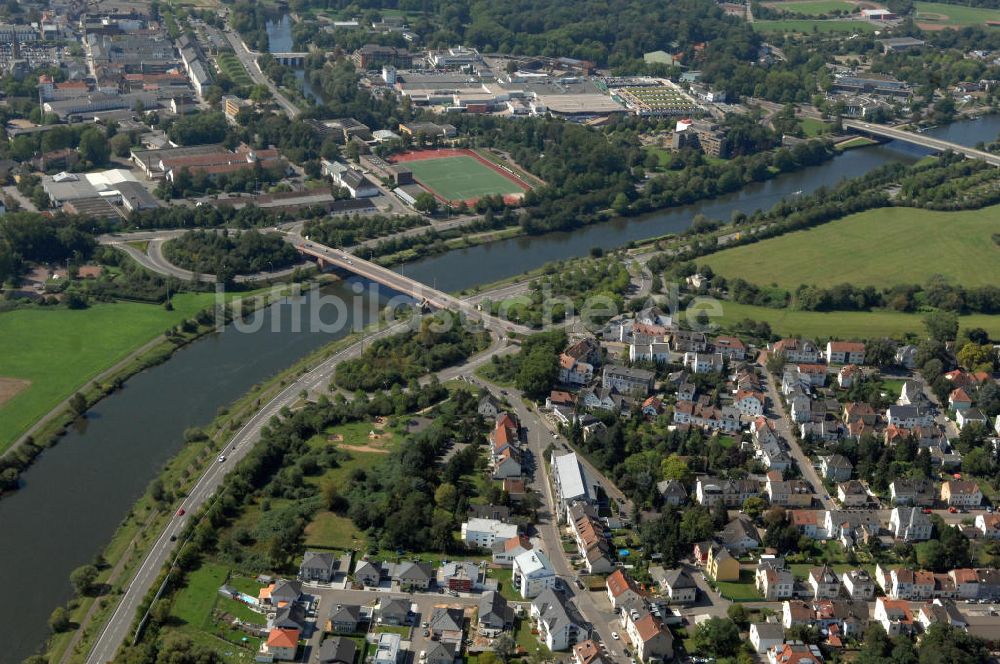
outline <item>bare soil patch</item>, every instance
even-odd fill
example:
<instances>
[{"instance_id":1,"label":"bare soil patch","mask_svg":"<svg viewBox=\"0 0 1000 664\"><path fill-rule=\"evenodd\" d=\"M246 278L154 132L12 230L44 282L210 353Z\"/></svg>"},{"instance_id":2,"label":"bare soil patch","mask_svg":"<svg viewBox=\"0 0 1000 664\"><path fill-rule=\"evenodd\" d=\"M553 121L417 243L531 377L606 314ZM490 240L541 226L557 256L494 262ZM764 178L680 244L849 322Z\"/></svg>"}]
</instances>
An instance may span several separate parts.
<instances>
[{"instance_id":1,"label":"bare soil patch","mask_svg":"<svg viewBox=\"0 0 1000 664\"><path fill-rule=\"evenodd\" d=\"M31 385L31 381L23 379L0 377L0 406L2 406L18 394L26 389Z\"/></svg>"}]
</instances>

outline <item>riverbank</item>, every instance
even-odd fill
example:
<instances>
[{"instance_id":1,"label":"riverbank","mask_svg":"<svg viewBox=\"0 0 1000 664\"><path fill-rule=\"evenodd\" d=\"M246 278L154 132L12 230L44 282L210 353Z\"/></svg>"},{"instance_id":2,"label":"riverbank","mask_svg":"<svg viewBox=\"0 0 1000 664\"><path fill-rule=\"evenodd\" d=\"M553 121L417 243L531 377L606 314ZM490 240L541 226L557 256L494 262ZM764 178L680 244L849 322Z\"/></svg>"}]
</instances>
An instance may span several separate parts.
<instances>
[{"instance_id":1,"label":"riverbank","mask_svg":"<svg viewBox=\"0 0 1000 664\"><path fill-rule=\"evenodd\" d=\"M170 309L160 305L127 302L101 303L83 310L30 308L15 310L0 316L0 335L21 351L0 358L0 375L13 375L30 381L32 386L0 407L0 460L21 473L47 448L51 447L96 404L123 387L127 380L140 372L166 362L178 350L217 330L215 293L182 293L172 296ZM264 307L288 292L290 285L227 295L227 299L252 297L255 308ZM148 340L151 327L165 321L172 323L167 331ZM32 418L34 422L14 433L12 428Z\"/></svg>"},{"instance_id":2,"label":"riverbank","mask_svg":"<svg viewBox=\"0 0 1000 664\"><path fill-rule=\"evenodd\" d=\"M361 340L366 332L359 332L334 341L304 357L268 380L256 385L246 394L222 410L212 422L202 429L186 432L187 441L181 451L171 459L135 504L101 555L104 562L96 585L108 585L111 591L100 597L75 598L67 605L71 622L81 626L74 631L53 635L46 644L45 656L51 664L79 664L84 662L99 632L115 609L123 591L121 581L131 579L175 511L172 500L155 500L154 493L161 490L174 497L186 495L230 439L259 409L312 367Z\"/></svg>"}]
</instances>

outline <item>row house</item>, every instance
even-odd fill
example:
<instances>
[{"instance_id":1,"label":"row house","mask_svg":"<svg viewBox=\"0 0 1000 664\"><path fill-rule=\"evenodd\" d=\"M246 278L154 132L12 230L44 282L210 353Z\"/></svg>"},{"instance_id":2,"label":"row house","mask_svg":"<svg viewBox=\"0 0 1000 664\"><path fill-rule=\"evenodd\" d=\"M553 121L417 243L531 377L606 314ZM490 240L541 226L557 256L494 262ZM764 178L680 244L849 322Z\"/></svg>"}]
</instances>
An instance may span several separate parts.
<instances>
[{"instance_id":1,"label":"row house","mask_svg":"<svg viewBox=\"0 0 1000 664\"><path fill-rule=\"evenodd\" d=\"M630 362L638 362L642 361L658 364L668 363L671 359L671 352L669 342L653 337L649 337L642 335L635 335L629 346L629 358Z\"/></svg>"},{"instance_id":2,"label":"row house","mask_svg":"<svg viewBox=\"0 0 1000 664\"><path fill-rule=\"evenodd\" d=\"M762 416L766 401L763 393L759 391L740 389L734 395L733 406L744 416L748 418Z\"/></svg>"},{"instance_id":3,"label":"row house","mask_svg":"<svg viewBox=\"0 0 1000 664\"><path fill-rule=\"evenodd\" d=\"M698 478L696 485L696 498L698 503L709 507L721 501L728 507L739 508L747 498L760 495L760 486L757 481L745 479L725 479L703 476Z\"/></svg>"},{"instance_id":4,"label":"row house","mask_svg":"<svg viewBox=\"0 0 1000 664\"><path fill-rule=\"evenodd\" d=\"M844 572L841 578L841 583L845 593L850 599L867 601L873 598L875 593L875 582L867 571L863 569L855 569Z\"/></svg>"},{"instance_id":5,"label":"row house","mask_svg":"<svg viewBox=\"0 0 1000 664\"><path fill-rule=\"evenodd\" d=\"M865 344L858 342L829 341L826 347L825 357L827 364L848 364L863 365L865 358Z\"/></svg>"},{"instance_id":6,"label":"row house","mask_svg":"<svg viewBox=\"0 0 1000 664\"><path fill-rule=\"evenodd\" d=\"M713 430L731 433L739 431L741 427L740 411L731 406L724 406L720 408L716 408L708 403L687 401L675 403L673 420L675 423L709 428Z\"/></svg>"},{"instance_id":7,"label":"row house","mask_svg":"<svg viewBox=\"0 0 1000 664\"><path fill-rule=\"evenodd\" d=\"M1000 539L1000 514L990 513L977 515L975 522L975 527L979 532L979 537L988 540L995 540Z\"/></svg>"},{"instance_id":8,"label":"row house","mask_svg":"<svg viewBox=\"0 0 1000 664\"><path fill-rule=\"evenodd\" d=\"M914 630L914 620L908 602L904 601L879 597L876 601L873 619L881 624L887 635L894 637L912 634Z\"/></svg>"},{"instance_id":9,"label":"row house","mask_svg":"<svg viewBox=\"0 0 1000 664\"><path fill-rule=\"evenodd\" d=\"M769 477L765 487L765 491L771 504L787 507L810 507L814 494L811 486L803 480L772 480L770 476L774 474L781 475L777 470L768 473Z\"/></svg>"},{"instance_id":10,"label":"row house","mask_svg":"<svg viewBox=\"0 0 1000 664\"><path fill-rule=\"evenodd\" d=\"M568 512L568 520L576 541L578 551L589 574L602 574L610 572L614 567L611 560L610 547L604 532L604 527L598 519L596 510L589 504L578 502L570 506Z\"/></svg>"},{"instance_id":11,"label":"row house","mask_svg":"<svg viewBox=\"0 0 1000 664\"><path fill-rule=\"evenodd\" d=\"M889 423L884 432L884 441L886 445L893 446L899 442L912 439L916 441L919 447L928 448L935 446L947 445L947 440L944 434L936 425L926 426L918 426L911 428L906 428Z\"/></svg>"},{"instance_id":12,"label":"row house","mask_svg":"<svg viewBox=\"0 0 1000 664\"><path fill-rule=\"evenodd\" d=\"M808 340L793 338L789 338L778 341L768 346L771 353L783 357L787 362L794 363L815 363L819 360L820 352L814 343Z\"/></svg>"},{"instance_id":13,"label":"row house","mask_svg":"<svg viewBox=\"0 0 1000 664\"><path fill-rule=\"evenodd\" d=\"M829 599L836 598L840 593L840 579L834 571L828 566L811 568L807 579L807 583L812 593L814 599Z\"/></svg>"},{"instance_id":14,"label":"row house","mask_svg":"<svg viewBox=\"0 0 1000 664\"><path fill-rule=\"evenodd\" d=\"M821 539L824 534L823 520L824 512L815 510L803 509L787 510L787 516L790 524L794 526L802 535L815 539Z\"/></svg>"},{"instance_id":15,"label":"row house","mask_svg":"<svg viewBox=\"0 0 1000 664\"><path fill-rule=\"evenodd\" d=\"M935 624L942 624L964 630L968 625L966 617L961 613L952 601L936 599L931 602L922 605L918 611L917 620L925 631Z\"/></svg>"},{"instance_id":16,"label":"row house","mask_svg":"<svg viewBox=\"0 0 1000 664\"><path fill-rule=\"evenodd\" d=\"M612 608L617 612L626 613L643 608L646 604L643 596L636 583L623 570L618 569L606 578L606 588Z\"/></svg>"},{"instance_id":17,"label":"row house","mask_svg":"<svg viewBox=\"0 0 1000 664\"><path fill-rule=\"evenodd\" d=\"M867 628L869 621L869 607L867 601L836 599L830 598L826 599L815 600L812 605L815 612L815 624L820 630L824 630L830 634L848 637L860 637Z\"/></svg>"},{"instance_id":18,"label":"row house","mask_svg":"<svg viewBox=\"0 0 1000 664\"><path fill-rule=\"evenodd\" d=\"M928 408L915 405L892 405L887 408L885 415L886 422L890 425L907 429L912 429L919 426L930 427L933 423L933 412Z\"/></svg>"}]
</instances>

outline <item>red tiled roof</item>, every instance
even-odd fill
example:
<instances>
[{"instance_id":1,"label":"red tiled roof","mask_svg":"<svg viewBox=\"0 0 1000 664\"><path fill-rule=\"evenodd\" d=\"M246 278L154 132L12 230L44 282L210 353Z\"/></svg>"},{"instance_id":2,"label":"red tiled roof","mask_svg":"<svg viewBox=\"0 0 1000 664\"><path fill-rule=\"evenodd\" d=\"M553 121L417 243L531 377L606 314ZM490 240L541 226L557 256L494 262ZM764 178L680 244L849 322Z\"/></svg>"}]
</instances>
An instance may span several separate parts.
<instances>
[{"instance_id":1,"label":"red tiled roof","mask_svg":"<svg viewBox=\"0 0 1000 664\"><path fill-rule=\"evenodd\" d=\"M269 632L267 641L268 647L275 647L296 648L299 640L300 632L298 629L294 629L274 628Z\"/></svg>"}]
</instances>

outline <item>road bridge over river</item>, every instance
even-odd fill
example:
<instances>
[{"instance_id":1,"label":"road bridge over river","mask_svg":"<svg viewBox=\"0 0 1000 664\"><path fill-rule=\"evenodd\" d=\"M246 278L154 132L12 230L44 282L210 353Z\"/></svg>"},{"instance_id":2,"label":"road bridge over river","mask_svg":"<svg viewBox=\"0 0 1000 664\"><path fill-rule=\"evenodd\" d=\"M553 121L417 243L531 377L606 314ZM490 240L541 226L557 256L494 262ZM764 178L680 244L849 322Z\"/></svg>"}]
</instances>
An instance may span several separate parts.
<instances>
[{"instance_id":1,"label":"road bridge over river","mask_svg":"<svg viewBox=\"0 0 1000 664\"><path fill-rule=\"evenodd\" d=\"M935 138L925 134L908 131L880 124L861 121L844 119L843 124L844 128L880 138L902 141L937 151L952 151L973 159L979 159L995 166L1000 166L1000 155L993 154L988 152Z\"/></svg>"}]
</instances>

